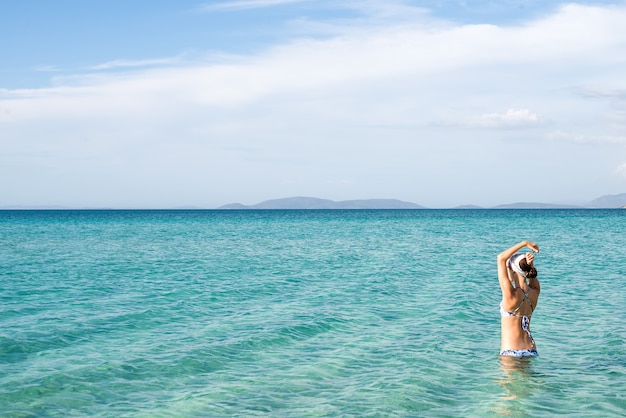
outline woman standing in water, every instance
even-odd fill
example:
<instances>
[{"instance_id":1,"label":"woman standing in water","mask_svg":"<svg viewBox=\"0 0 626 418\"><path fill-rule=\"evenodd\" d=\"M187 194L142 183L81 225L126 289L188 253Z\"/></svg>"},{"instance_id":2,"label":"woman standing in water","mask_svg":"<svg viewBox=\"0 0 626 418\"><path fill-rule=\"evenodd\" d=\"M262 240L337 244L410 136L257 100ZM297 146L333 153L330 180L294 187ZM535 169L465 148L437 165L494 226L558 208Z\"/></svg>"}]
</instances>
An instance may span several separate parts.
<instances>
[{"instance_id":1,"label":"woman standing in water","mask_svg":"<svg viewBox=\"0 0 626 418\"><path fill-rule=\"evenodd\" d=\"M537 304L540 291L540 286L537 276L537 271L533 265L534 253L539 253L539 247L534 242L522 241L499 254L497 258L498 274L499 283L502 291L502 301L500 305L501 321L501 356L520 357L538 356L536 345L530 331L530 318ZM533 251L525 254L516 252L525 247Z\"/></svg>"}]
</instances>

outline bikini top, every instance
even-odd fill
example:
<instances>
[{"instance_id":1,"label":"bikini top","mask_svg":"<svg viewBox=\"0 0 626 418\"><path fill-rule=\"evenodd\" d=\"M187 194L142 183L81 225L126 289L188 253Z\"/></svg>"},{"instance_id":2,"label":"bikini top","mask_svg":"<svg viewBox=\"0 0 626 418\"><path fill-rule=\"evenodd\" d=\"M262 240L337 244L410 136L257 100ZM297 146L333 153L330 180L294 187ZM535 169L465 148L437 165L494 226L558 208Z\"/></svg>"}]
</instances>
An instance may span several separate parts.
<instances>
[{"instance_id":1,"label":"bikini top","mask_svg":"<svg viewBox=\"0 0 626 418\"><path fill-rule=\"evenodd\" d=\"M532 315L532 311L534 311L534 308L531 301L530 300L528 294L528 292L524 292L521 288L519 289L523 291L524 297L521 302L516 309L510 312L505 310L502 306L502 303L500 303L500 310L501 316L510 317L514 316L519 317L528 317ZM527 315L520 315L516 313L521 309L521 308L524 304L527 299L531 307L531 314Z\"/></svg>"}]
</instances>

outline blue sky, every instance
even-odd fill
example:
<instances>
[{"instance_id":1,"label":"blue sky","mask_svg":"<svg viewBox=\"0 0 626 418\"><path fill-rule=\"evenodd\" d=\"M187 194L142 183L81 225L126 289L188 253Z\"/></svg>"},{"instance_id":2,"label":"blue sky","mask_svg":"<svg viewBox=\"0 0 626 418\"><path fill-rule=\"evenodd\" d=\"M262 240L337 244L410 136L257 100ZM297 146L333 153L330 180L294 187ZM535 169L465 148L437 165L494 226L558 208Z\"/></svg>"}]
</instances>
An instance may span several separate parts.
<instances>
[{"instance_id":1,"label":"blue sky","mask_svg":"<svg viewBox=\"0 0 626 418\"><path fill-rule=\"evenodd\" d=\"M294 196L313 196L336 200L394 197L434 208L470 204L485 206L517 202L585 203L601 195L626 193L626 2L594 1L567 3L552 1L394 1L255 0L213 1L130 1L27 0L0 4L0 207L57 205L67 207L164 208L188 206L211 208L233 202L253 204L263 200Z\"/></svg>"}]
</instances>

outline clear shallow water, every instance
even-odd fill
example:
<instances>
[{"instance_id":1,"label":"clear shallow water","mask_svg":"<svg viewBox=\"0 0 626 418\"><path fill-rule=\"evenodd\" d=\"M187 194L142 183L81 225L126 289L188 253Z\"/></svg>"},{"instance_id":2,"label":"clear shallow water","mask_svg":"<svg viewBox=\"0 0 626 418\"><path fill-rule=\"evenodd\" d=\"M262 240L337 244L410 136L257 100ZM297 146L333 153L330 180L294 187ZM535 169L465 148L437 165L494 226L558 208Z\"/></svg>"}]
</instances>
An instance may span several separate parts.
<instances>
[{"instance_id":1,"label":"clear shallow water","mask_svg":"<svg viewBox=\"0 0 626 418\"><path fill-rule=\"evenodd\" d=\"M335 416L579 416L626 416L626 290L626 210L419 210L399 211L0 211L0 416L273 416L296 417ZM499 359L499 292L494 264L497 253L522 239L535 240L542 249L536 260L543 291L531 324L541 357L505 365Z\"/></svg>"}]
</instances>

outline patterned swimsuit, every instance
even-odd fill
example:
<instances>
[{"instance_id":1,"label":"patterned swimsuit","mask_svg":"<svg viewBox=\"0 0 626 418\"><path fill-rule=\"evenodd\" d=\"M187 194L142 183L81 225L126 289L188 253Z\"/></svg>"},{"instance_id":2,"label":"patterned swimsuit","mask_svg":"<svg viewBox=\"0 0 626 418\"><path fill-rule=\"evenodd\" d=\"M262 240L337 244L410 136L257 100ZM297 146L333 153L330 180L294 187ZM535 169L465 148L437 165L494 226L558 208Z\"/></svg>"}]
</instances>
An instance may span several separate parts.
<instances>
[{"instance_id":1,"label":"patterned swimsuit","mask_svg":"<svg viewBox=\"0 0 626 418\"><path fill-rule=\"evenodd\" d=\"M530 315L521 315L517 313L527 300L533 311L534 309L529 298L528 293L520 289L524 294L524 298L520 304L513 312L505 311L500 302L500 313L502 317L521 317L521 326L524 331L526 331L532 343L532 349L515 350L507 349L500 352L501 357L502 356L525 357L538 356L538 353L535 347L535 343L530 331Z\"/></svg>"}]
</instances>

